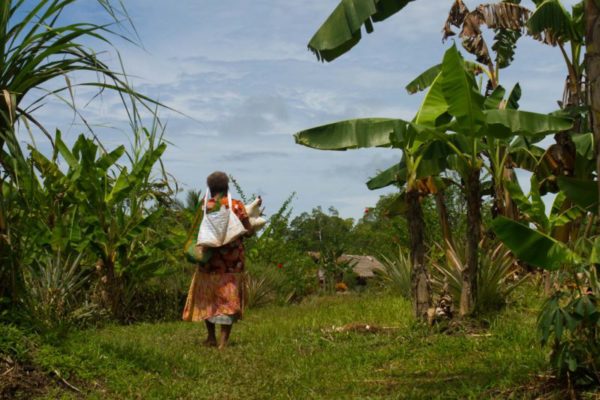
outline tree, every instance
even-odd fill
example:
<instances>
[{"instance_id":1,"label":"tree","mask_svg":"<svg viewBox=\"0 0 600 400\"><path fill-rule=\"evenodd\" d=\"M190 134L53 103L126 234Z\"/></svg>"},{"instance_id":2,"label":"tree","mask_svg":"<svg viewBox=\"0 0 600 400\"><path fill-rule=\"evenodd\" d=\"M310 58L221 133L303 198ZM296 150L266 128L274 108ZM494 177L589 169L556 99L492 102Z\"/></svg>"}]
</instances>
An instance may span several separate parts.
<instances>
[{"instance_id":1,"label":"tree","mask_svg":"<svg viewBox=\"0 0 600 400\"><path fill-rule=\"evenodd\" d=\"M585 5L585 28L586 56L587 82L589 93L592 131L594 135L594 140L596 144L600 143L600 4L594 0L586 0ZM598 192L600 198L600 146L596 145L596 165ZM598 204L598 212L600 215L600 201Z\"/></svg>"}]
</instances>

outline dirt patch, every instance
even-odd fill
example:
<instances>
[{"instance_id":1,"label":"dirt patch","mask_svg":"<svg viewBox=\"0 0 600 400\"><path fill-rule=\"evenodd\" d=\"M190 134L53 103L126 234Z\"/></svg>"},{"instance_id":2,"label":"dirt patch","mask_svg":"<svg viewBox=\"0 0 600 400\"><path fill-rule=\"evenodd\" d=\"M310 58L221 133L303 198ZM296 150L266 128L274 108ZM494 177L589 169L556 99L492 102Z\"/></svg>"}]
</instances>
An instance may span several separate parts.
<instances>
[{"instance_id":1,"label":"dirt patch","mask_svg":"<svg viewBox=\"0 0 600 400\"><path fill-rule=\"evenodd\" d=\"M47 373L39 368L31 364L14 362L12 359L0 356L0 400L17 399L29 399L46 394L50 392L68 392L79 398L85 398L87 391L90 387L90 383L75 377L70 377L68 381L61 376L58 371ZM92 386L96 389L106 393L97 382L93 382Z\"/></svg>"},{"instance_id":2,"label":"dirt patch","mask_svg":"<svg viewBox=\"0 0 600 400\"><path fill-rule=\"evenodd\" d=\"M16 363L9 359L0 359L0 400L11 399L29 399L46 393L49 387L57 385L48 375L30 365Z\"/></svg>"},{"instance_id":3,"label":"dirt patch","mask_svg":"<svg viewBox=\"0 0 600 400\"><path fill-rule=\"evenodd\" d=\"M322 330L323 333L350 333L348 332L357 333L370 333L375 334L389 332L397 331L400 327L394 327L378 326L370 324L358 323L351 323L341 326L333 326Z\"/></svg>"}]
</instances>

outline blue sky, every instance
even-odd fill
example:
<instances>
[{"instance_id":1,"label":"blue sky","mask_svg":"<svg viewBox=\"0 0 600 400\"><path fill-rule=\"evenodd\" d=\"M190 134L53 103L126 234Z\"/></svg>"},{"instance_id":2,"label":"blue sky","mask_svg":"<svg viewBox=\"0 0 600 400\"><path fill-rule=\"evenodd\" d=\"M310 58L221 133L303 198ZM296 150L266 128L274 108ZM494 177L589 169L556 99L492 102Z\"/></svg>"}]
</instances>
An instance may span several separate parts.
<instances>
[{"instance_id":1,"label":"blue sky","mask_svg":"<svg viewBox=\"0 0 600 400\"><path fill-rule=\"evenodd\" d=\"M115 41L136 88L191 117L165 111L160 114L167 124L166 137L171 144L165 156L166 167L185 188L204 189L206 175L219 168L235 176L247 192L261 194L268 213L275 211L292 192L298 192L293 209L298 213L319 206L336 206L342 216L359 218L365 207L374 205L380 195L390 191L369 191L364 184L368 178L398 161L400 153L388 149L371 149L343 152L322 152L295 145L292 134L299 130L343 119L369 116L411 118L417 109L422 96L407 94L403 87L419 73L440 61L444 51L453 42L441 43L441 30L452 0L418 0L408 5L401 13L375 26L375 32L366 36L351 52L329 64L319 63L305 45L340 0L306 0L299 2L276 0L179 0L172 2L153 0L126 0L127 6L139 33L143 47ZM523 89L522 109L543 112L554 111L562 94L566 71L559 51L524 37L519 43L515 63L501 74L501 83L507 88L520 81ZM127 142L127 132L122 130L125 117L116 98L106 95L82 110L94 125L109 146ZM72 114L51 101L39 114L41 119L62 129L70 141L83 130L79 124L73 124ZM101 19L91 1L85 0L70 18ZM110 64L117 65L117 57L107 52L101 56ZM466 0L470 8L480 3ZM531 7L531 1L522 1L523 5ZM563 4L572 5L577 1L569 0Z\"/></svg>"}]
</instances>

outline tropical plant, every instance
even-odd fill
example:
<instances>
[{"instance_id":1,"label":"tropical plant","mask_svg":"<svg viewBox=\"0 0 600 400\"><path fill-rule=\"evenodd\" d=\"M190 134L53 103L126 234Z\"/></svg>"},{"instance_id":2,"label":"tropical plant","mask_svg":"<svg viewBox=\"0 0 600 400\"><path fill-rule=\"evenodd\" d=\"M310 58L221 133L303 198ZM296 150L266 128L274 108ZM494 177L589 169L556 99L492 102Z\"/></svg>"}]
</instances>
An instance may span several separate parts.
<instances>
[{"instance_id":1,"label":"tropical plant","mask_svg":"<svg viewBox=\"0 0 600 400\"><path fill-rule=\"evenodd\" d=\"M244 306L248 308L254 308L267 305L275 301L277 297L277 290L278 284L277 279L270 274L266 274L256 275L251 273L247 273L244 282Z\"/></svg>"},{"instance_id":2,"label":"tropical plant","mask_svg":"<svg viewBox=\"0 0 600 400\"><path fill-rule=\"evenodd\" d=\"M99 54L83 43L110 44L109 37L125 37L113 31L114 25L120 25L122 20L129 20L122 1L97 0L98 5L114 23L96 24L88 22L72 23L66 21L62 16L82 2L75 0L41 0L33 3L22 0L6 0L0 6L0 34L2 45L0 63L3 67L0 77L0 184L2 188L0 192L0 297L6 297L16 301L19 286L22 281L22 271L17 269L18 264L10 261L15 252L9 239L9 211L4 196L21 196L21 202L30 201L35 186L27 187L27 183L35 180L28 167L18 137L17 123L22 122L25 127L35 126L53 142L49 129L35 117L36 111L43 106L47 98L54 97L80 115L74 100L75 87L93 87L99 91L108 90L116 91L126 99L134 99L144 104L152 101L132 89L123 73L112 69L100 59ZM79 83L74 85L71 79L74 74L84 79Z\"/></svg>"},{"instance_id":3,"label":"tropical plant","mask_svg":"<svg viewBox=\"0 0 600 400\"><path fill-rule=\"evenodd\" d=\"M157 229L166 208L161 207L170 195L170 190L164 181L153 176L153 168L166 147L161 138L148 131L136 133L147 139L143 150L138 157L135 150L128 156L131 169L116 163L127 152L122 145L109 153L101 154L94 140L81 135L71 149L65 146L59 131L54 139L56 147L51 160L31 147L32 162L42 180L35 192L38 198L44 196L38 204L37 212L44 226L37 234L28 231L24 236L36 239L39 246L54 250L89 251L99 276L102 303L115 316L119 316L128 287L158 274L163 274L169 271L169 255L167 250L172 249L177 237ZM64 172L59 169L57 162L60 156L68 167Z\"/></svg>"},{"instance_id":4,"label":"tropical plant","mask_svg":"<svg viewBox=\"0 0 600 400\"><path fill-rule=\"evenodd\" d=\"M588 94L591 119L591 126L595 143L600 143L600 4L594 0L585 0L584 4L585 10L585 21L586 67L588 87ZM596 151L596 175L600 178L600 152ZM598 197L600 197L600 179L597 179L597 187ZM598 213L600 216L600 201L598 204Z\"/></svg>"},{"instance_id":5,"label":"tropical plant","mask_svg":"<svg viewBox=\"0 0 600 400\"><path fill-rule=\"evenodd\" d=\"M581 214L581 209L575 209L566 213L561 211L561 207L555 205L549 217L542 216L536 209L537 200L531 200L530 215L538 215L535 228L515 221L500 217L492 222L492 227L498 238L522 261L549 271L558 271L553 293L543 306L538 319L538 328L540 332L542 345L551 345L551 364L557 375L570 386L578 384L596 384L600 383L598 351L600 344L598 333L598 321L600 317L596 297L600 290L597 266L600 262L600 239L596 238L582 237L577 241L566 244L544 233L555 223L564 223ZM574 193L578 194L577 203L595 213L597 200L594 181L589 181L584 186L592 186L587 193L580 190L582 185L572 185L572 179L565 178L558 181L564 193L559 193L558 202L562 202L561 197L569 196L575 201Z\"/></svg>"},{"instance_id":6,"label":"tropical plant","mask_svg":"<svg viewBox=\"0 0 600 400\"><path fill-rule=\"evenodd\" d=\"M523 275L517 265L514 258L508 249L500 243L495 245L488 243L485 239L480 243L479 262L477 273L477 297L475 303L477 312L495 311L505 305L512 291L527 280L527 275ZM434 268L433 286L439 294L441 292L447 282L449 291L453 299L459 300L462 292L462 275L466 262L466 248L455 245L451 251L450 258L431 261Z\"/></svg>"},{"instance_id":7,"label":"tropical plant","mask_svg":"<svg viewBox=\"0 0 600 400\"><path fill-rule=\"evenodd\" d=\"M600 287L595 280L589 287L580 288L576 291L557 291L546 301L538 318L538 326L540 333L542 345L550 345L552 349L550 357L551 366L557 373L559 377L567 382L569 386L581 385L586 386L591 384L598 385L600 381L600 338L598 326L600 319L600 310L597 304L597 294Z\"/></svg>"},{"instance_id":8,"label":"tropical plant","mask_svg":"<svg viewBox=\"0 0 600 400\"><path fill-rule=\"evenodd\" d=\"M435 192L435 180L431 177L447 169L455 170L465 183L468 226L467 236L468 250L467 266L464 270L460 312L463 316L472 313L476 296L476 282L481 224L481 197L480 176L484 163L480 152L485 149L482 144L521 135L537 136L570 128L571 122L561 118L509 109L499 109L494 105L502 100L503 92L487 99L481 95L472 71L464 62L457 49L453 46L445 54L441 70L432 81L420 108L412 122L389 119L365 119L344 121L303 131L296 134L297 143L320 149L343 150L360 147L391 146L402 150L403 158L399 164L385 171L369 182L371 188L394 184L407 186L404 198L411 237L411 252L413 259L413 297L415 301L415 315L425 317L430 304L430 299L424 260L422 211L419 199L424 195Z\"/></svg>"},{"instance_id":9,"label":"tropical plant","mask_svg":"<svg viewBox=\"0 0 600 400\"><path fill-rule=\"evenodd\" d=\"M399 295L409 300L411 296L411 263L410 256L406 249L405 249L398 245L397 254L393 257L389 257L381 254L380 259L384 269L375 271L377 277L381 282L383 286L389 289L394 293Z\"/></svg>"},{"instance_id":10,"label":"tropical plant","mask_svg":"<svg viewBox=\"0 0 600 400\"><path fill-rule=\"evenodd\" d=\"M76 256L63 256L59 250L55 255L49 254L42 256L32 265L28 266L25 276L26 290L25 294L22 298L24 303L22 312L27 323L41 333L60 336L64 334L71 328L93 320L97 321L102 314L101 309L90 300L89 292L91 268L83 268L80 264L83 258L83 252Z\"/></svg>"}]
</instances>

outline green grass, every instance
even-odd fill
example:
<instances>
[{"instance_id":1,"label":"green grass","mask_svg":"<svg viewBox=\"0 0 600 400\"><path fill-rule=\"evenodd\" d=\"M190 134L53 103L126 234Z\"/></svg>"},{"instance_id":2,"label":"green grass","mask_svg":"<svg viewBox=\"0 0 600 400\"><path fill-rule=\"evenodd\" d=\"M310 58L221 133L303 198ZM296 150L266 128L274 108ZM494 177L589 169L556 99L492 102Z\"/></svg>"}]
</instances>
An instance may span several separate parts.
<instances>
[{"instance_id":1,"label":"green grass","mask_svg":"<svg viewBox=\"0 0 600 400\"><path fill-rule=\"evenodd\" d=\"M199 346L205 332L200 324L179 322L112 327L73 334L57 348L51 349L41 356L46 366L57 369L66 379L85 384L88 398L133 399L294 399L445 398L450 399L489 398L492 389L505 389L531 380L531 376L544 368L544 352L536 343L534 310L523 309L507 310L490 321L489 336L452 335L433 333L413 323L410 304L403 299L384 295L365 294L316 298L299 305L250 310L243 321L234 327L231 347L222 351ZM354 332L328 333L326 329L349 323L365 323L398 329L375 334ZM70 397L69 392L51 392L47 398Z\"/></svg>"}]
</instances>

